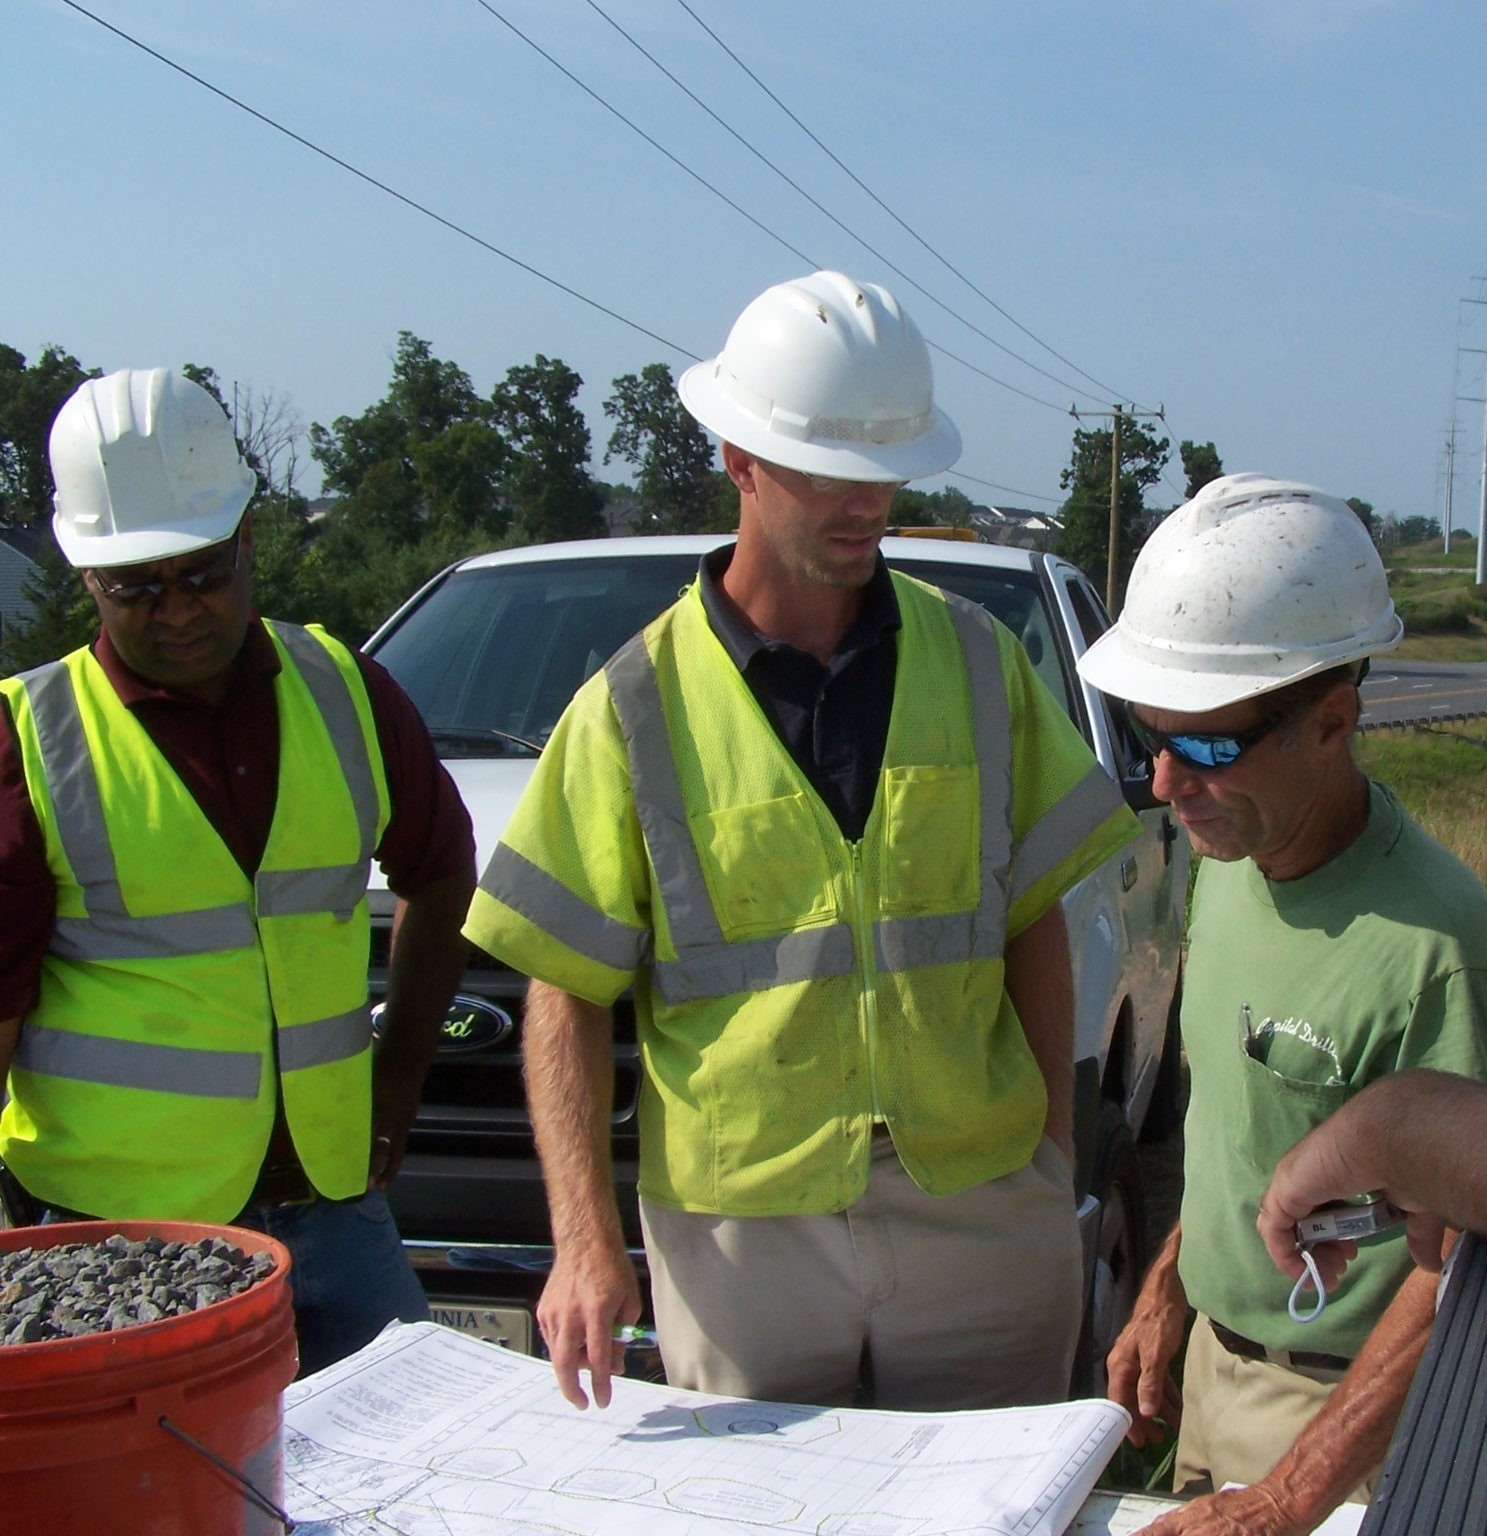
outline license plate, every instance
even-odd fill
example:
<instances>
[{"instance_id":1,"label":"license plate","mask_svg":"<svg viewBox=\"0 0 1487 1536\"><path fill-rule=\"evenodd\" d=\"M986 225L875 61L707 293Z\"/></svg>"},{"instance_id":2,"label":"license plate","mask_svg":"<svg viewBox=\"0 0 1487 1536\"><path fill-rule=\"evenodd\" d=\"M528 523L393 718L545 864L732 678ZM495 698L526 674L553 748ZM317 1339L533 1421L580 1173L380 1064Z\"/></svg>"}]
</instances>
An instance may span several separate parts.
<instances>
[{"instance_id":1,"label":"license plate","mask_svg":"<svg viewBox=\"0 0 1487 1536\"><path fill-rule=\"evenodd\" d=\"M432 1320L441 1325L529 1354L533 1353L534 1326L532 1314L524 1308L492 1305L482 1298L430 1297L429 1302Z\"/></svg>"}]
</instances>

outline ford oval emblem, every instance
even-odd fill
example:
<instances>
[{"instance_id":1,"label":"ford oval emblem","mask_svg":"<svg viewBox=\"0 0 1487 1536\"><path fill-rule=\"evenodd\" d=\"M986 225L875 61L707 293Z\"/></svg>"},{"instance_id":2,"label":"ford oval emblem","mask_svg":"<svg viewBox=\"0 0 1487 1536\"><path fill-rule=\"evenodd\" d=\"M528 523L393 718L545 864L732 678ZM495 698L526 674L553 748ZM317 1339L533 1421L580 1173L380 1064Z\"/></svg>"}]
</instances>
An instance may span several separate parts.
<instances>
[{"instance_id":1,"label":"ford oval emblem","mask_svg":"<svg viewBox=\"0 0 1487 1536\"><path fill-rule=\"evenodd\" d=\"M515 1025L511 1015L502 1008L485 1000L458 994L452 1001L442 1024L439 1048L441 1052L469 1052L490 1048L504 1041L514 1033Z\"/></svg>"}]
</instances>

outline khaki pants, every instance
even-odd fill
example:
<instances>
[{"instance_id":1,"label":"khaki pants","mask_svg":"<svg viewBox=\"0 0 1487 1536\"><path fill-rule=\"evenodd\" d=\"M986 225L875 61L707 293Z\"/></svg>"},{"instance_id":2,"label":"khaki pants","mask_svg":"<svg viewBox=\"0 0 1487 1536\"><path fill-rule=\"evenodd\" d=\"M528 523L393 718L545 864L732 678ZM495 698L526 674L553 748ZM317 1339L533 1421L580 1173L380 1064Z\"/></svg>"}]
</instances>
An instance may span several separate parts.
<instances>
[{"instance_id":1,"label":"khaki pants","mask_svg":"<svg viewBox=\"0 0 1487 1536\"><path fill-rule=\"evenodd\" d=\"M1081 1258L1068 1161L1046 1137L1025 1169L956 1195L937 1199L920 1191L905 1172L886 1133L874 1137L869 1186L860 1200L845 1212L821 1216L724 1218L640 1203L663 1359L670 1384L714 1394L828 1405L852 1405L867 1356L875 1406L892 1409L941 1410L1035 1404L1066 1399L1080 1316Z\"/></svg>"},{"instance_id":2,"label":"khaki pants","mask_svg":"<svg viewBox=\"0 0 1487 1536\"><path fill-rule=\"evenodd\" d=\"M1183 1409L1172 1485L1177 1493L1204 1493L1231 1483L1251 1484L1264 1477L1287 1451L1333 1391L1344 1372L1290 1366L1238 1357L1224 1348L1215 1338L1207 1316L1199 1313L1188 1343L1182 1383ZM1372 1477L1348 1496L1350 1502L1367 1503L1378 1469Z\"/></svg>"}]
</instances>

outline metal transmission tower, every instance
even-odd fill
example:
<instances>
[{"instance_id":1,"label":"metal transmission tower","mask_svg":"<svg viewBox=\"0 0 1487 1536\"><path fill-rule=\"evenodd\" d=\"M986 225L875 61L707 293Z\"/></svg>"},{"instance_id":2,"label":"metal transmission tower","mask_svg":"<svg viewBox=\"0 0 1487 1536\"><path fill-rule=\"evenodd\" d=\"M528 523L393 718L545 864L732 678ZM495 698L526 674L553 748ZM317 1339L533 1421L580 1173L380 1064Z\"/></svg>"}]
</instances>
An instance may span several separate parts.
<instances>
[{"instance_id":1,"label":"metal transmission tower","mask_svg":"<svg viewBox=\"0 0 1487 1536\"><path fill-rule=\"evenodd\" d=\"M1481 403L1484 407L1483 426L1483 460L1480 484L1479 515L1476 554L1475 582L1479 585L1487 583L1487 383L1484 383L1484 395L1480 397L1457 397ZM1487 298L1467 298L1460 302L1487 306ZM1487 355L1487 349L1477 348L1459 348L1458 350ZM1480 282L1487 279L1476 278Z\"/></svg>"}]
</instances>

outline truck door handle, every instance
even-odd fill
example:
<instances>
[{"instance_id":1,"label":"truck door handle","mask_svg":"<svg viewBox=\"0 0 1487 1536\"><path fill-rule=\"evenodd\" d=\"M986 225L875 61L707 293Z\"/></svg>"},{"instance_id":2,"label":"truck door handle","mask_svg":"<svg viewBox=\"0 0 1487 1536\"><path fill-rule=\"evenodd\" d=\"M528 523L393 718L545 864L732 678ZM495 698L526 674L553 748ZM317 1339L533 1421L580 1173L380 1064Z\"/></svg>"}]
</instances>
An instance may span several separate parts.
<instances>
[{"instance_id":1,"label":"truck door handle","mask_svg":"<svg viewBox=\"0 0 1487 1536\"><path fill-rule=\"evenodd\" d=\"M1127 858L1121 861L1120 870L1121 887L1123 892L1129 892L1137 882L1138 876L1138 870L1137 861L1133 858Z\"/></svg>"},{"instance_id":2,"label":"truck door handle","mask_svg":"<svg viewBox=\"0 0 1487 1536\"><path fill-rule=\"evenodd\" d=\"M1172 848L1178 836L1178 830L1168 814L1164 813L1162 817L1160 833L1163 849L1164 865L1170 865L1172 857Z\"/></svg>"}]
</instances>

